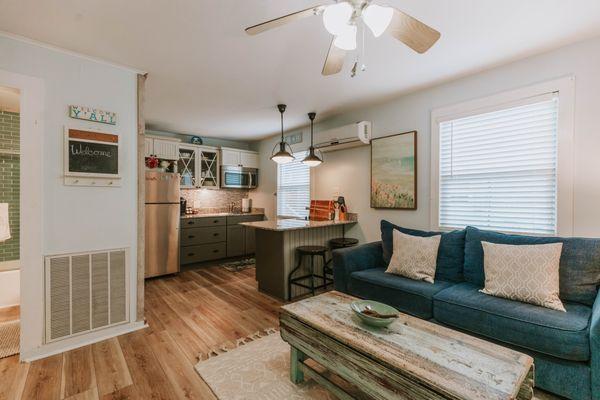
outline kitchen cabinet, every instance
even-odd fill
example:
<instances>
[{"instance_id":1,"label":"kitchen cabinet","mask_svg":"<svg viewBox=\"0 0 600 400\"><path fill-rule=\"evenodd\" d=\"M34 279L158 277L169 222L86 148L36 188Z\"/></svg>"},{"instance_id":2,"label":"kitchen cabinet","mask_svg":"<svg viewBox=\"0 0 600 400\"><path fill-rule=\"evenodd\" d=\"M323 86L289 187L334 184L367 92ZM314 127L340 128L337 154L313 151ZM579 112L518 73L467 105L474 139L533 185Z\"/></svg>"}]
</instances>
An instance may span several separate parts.
<instances>
[{"instance_id":1,"label":"kitchen cabinet","mask_svg":"<svg viewBox=\"0 0 600 400\"><path fill-rule=\"evenodd\" d=\"M263 215L234 215L227 217L228 233L228 239L227 243L228 247L228 256L230 256L229 246L232 246L231 255L235 254L237 256L243 255L248 256L254 254L255 244L255 230L238 224L242 222L249 222L262 221L264 217Z\"/></svg>"},{"instance_id":2,"label":"kitchen cabinet","mask_svg":"<svg viewBox=\"0 0 600 400\"><path fill-rule=\"evenodd\" d=\"M235 166L251 168L258 168L258 153L252 151L235 149L229 148L221 148L221 165L230 166Z\"/></svg>"},{"instance_id":3,"label":"kitchen cabinet","mask_svg":"<svg viewBox=\"0 0 600 400\"><path fill-rule=\"evenodd\" d=\"M178 171L181 175L181 188L219 188L219 153L218 149L212 147L180 144L178 150Z\"/></svg>"},{"instance_id":4,"label":"kitchen cabinet","mask_svg":"<svg viewBox=\"0 0 600 400\"><path fill-rule=\"evenodd\" d=\"M246 254L245 247L245 227L240 225L227 226L227 257L232 257L241 256Z\"/></svg>"},{"instance_id":5,"label":"kitchen cabinet","mask_svg":"<svg viewBox=\"0 0 600 400\"><path fill-rule=\"evenodd\" d=\"M186 264L204 262L227 257L227 250L226 217L200 217L196 218L181 218L180 243L180 262L182 265Z\"/></svg>"},{"instance_id":6,"label":"kitchen cabinet","mask_svg":"<svg viewBox=\"0 0 600 400\"><path fill-rule=\"evenodd\" d=\"M148 157L153 155L160 159L173 160L177 160L179 155L178 149L180 140L175 139L162 139L151 137L145 137L145 156Z\"/></svg>"},{"instance_id":7,"label":"kitchen cabinet","mask_svg":"<svg viewBox=\"0 0 600 400\"><path fill-rule=\"evenodd\" d=\"M245 250L246 254L254 254L255 252L255 238L256 234L254 228L244 227L245 231ZM262 221L262 216L261 218L256 220L257 221ZM250 222L252 221L247 221Z\"/></svg>"},{"instance_id":8,"label":"kitchen cabinet","mask_svg":"<svg viewBox=\"0 0 600 400\"><path fill-rule=\"evenodd\" d=\"M209 261L232 257L251 256L255 250L255 229L239 225L240 222L250 222L263 220L264 216L255 214L243 215L232 215L225 216L186 217L181 219L180 242L180 261L181 265Z\"/></svg>"},{"instance_id":9,"label":"kitchen cabinet","mask_svg":"<svg viewBox=\"0 0 600 400\"><path fill-rule=\"evenodd\" d=\"M243 167L252 168L258 168L258 154L254 152L245 151L241 151L243 152L240 152L240 162Z\"/></svg>"}]
</instances>

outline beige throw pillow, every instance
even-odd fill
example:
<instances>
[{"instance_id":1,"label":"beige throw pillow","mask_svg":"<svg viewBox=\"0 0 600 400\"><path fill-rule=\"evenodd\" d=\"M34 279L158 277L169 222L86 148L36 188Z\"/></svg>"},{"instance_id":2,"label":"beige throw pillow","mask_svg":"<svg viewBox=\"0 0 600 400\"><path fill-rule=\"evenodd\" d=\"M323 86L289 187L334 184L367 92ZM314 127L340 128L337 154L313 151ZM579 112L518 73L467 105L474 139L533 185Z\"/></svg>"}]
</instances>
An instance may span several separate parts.
<instances>
[{"instance_id":1,"label":"beige throw pillow","mask_svg":"<svg viewBox=\"0 0 600 400\"><path fill-rule=\"evenodd\" d=\"M562 243L531 245L510 245L482 242L484 254L485 287L480 291L486 294L520 301L560 311L566 311L559 297L559 266L562 249Z\"/></svg>"},{"instance_id":2,"label":"beige throw pillow","mask_svg":"<svg viewBox=\"0 0 600 400\"><path fill-rule=\"evenodd\" d=\"M415 280L422 280L430 283L434 283L438 250L439 244L441 239L441 235L437 235L428 237L423 237L408 235L394 229L393 232L393 254L386 272L403 276Z\"/></svg>"}]
</instances>

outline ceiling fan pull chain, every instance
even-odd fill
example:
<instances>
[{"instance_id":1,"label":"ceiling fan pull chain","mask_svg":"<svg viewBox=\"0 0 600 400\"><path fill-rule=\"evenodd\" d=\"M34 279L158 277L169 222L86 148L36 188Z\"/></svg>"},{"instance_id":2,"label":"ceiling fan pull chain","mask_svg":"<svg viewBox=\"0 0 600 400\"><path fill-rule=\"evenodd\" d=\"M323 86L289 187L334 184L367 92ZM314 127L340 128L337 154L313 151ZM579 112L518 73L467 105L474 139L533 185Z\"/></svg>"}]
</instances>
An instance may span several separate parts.
<instances>
[{"instance_id":1,"label":"ceiling fan pull chain","mask_svg":"<svg viewBox=\"0 0 600 400\"><path fill-rule=\"evenodd\" d=\"M361 68L360 67L361 72L367 71L366 70L367 68L365 64L366 58L366 53L365 34L365 26L363 22L362 27L362 44L361 42L362 48L362 56L361 54L362 59Z\"/></svg>"}]
</instances>

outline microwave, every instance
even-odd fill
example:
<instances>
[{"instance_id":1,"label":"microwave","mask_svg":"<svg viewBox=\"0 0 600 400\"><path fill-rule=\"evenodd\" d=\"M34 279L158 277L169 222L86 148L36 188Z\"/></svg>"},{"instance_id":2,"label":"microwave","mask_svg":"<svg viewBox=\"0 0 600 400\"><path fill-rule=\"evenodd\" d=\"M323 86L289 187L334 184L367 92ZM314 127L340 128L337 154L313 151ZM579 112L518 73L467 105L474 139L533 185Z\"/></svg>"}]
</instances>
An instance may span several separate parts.
<instances>
[{"instance_id":1,"label":"microwave","mask_svg":"<svg viewBox=\"0 0 600 400\"><path fill-rule=\"evenodd\" d=\"M249 189L256 188L258 184L258 169L234 166L221 166L221 188L244 188Z\"/></svg>"}]
</instances>

